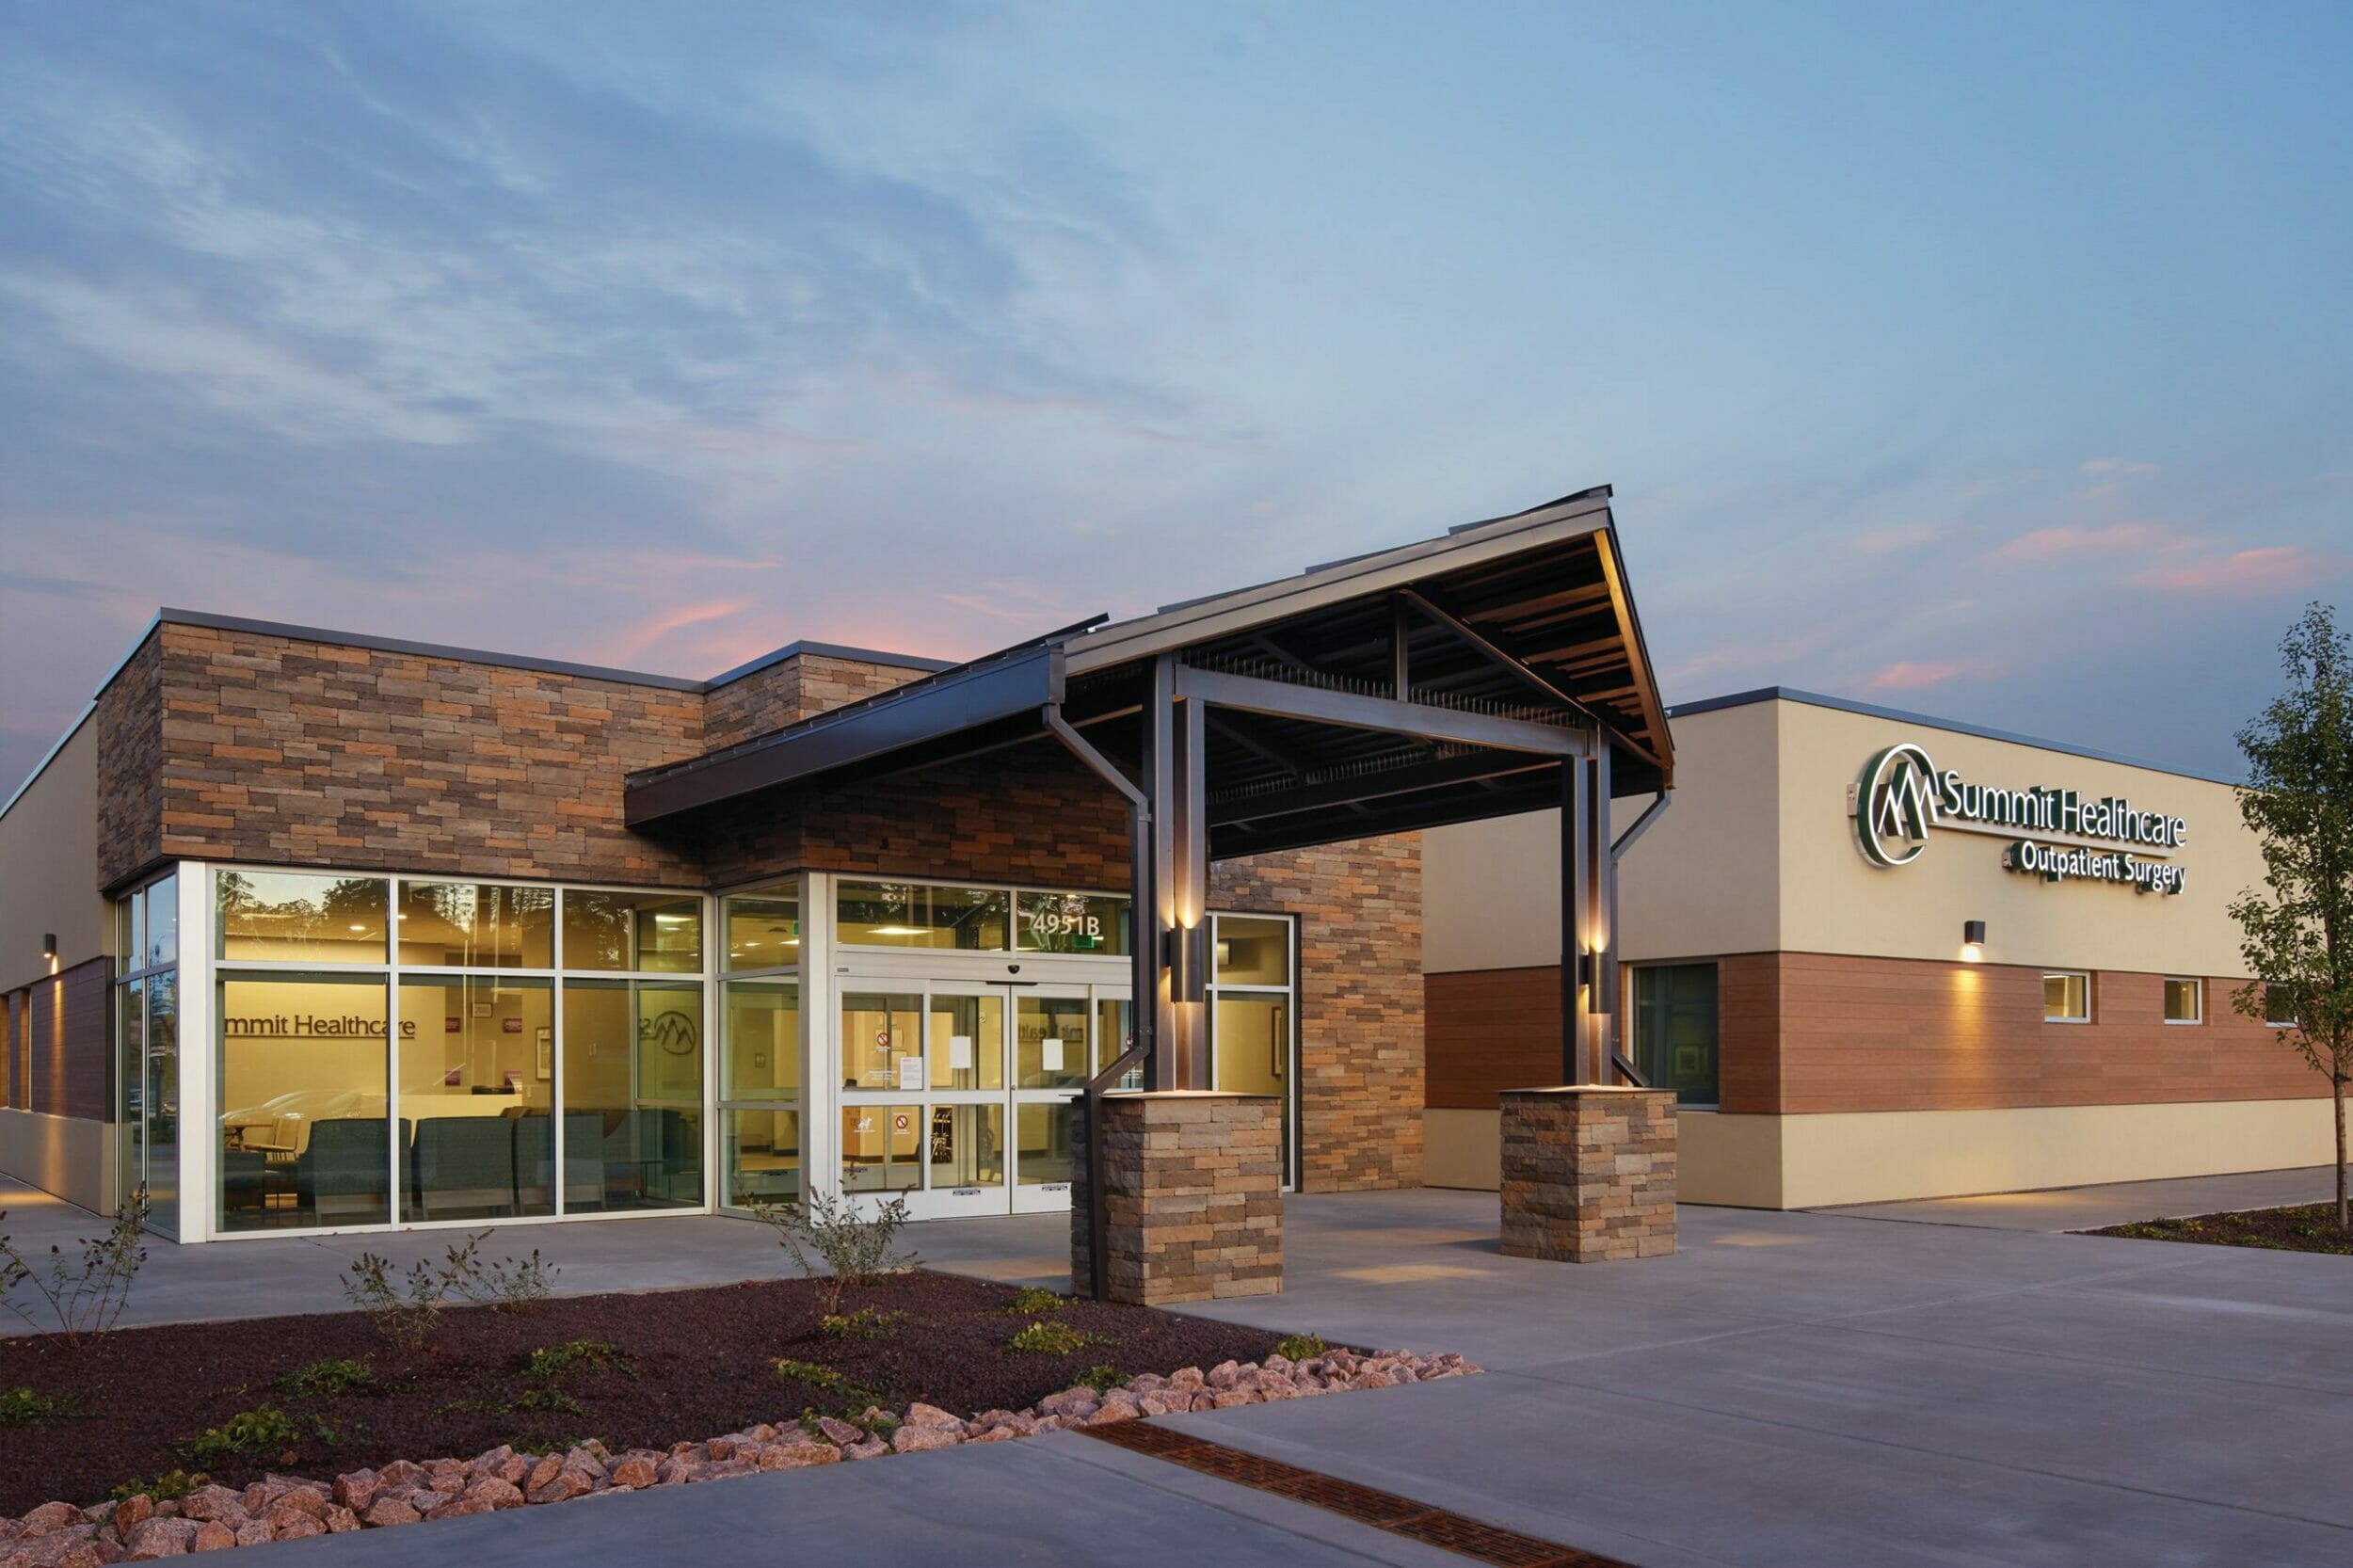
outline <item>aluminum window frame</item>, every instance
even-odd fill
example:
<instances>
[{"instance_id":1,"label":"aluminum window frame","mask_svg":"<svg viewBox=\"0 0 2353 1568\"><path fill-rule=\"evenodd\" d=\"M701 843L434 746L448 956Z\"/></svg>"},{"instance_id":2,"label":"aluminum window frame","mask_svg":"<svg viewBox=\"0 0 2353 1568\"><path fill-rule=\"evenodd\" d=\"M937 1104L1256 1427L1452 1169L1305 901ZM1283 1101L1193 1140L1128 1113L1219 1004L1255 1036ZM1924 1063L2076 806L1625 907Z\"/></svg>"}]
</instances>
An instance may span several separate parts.
<instances>
[{"instance_id":1,"label":"aluminum window frame","mask_svg":"<svg viewBox=\"0 0 2353 1568\"><path fill-rule=\"evenodd\" d=\"M2042 1020L2045 1024L2086 1025L2095 1021L2097 1007L2096 971L2063 968L2046 968L2041 971L2046 989ZM2084 1011L2079 1015L2057 1015L2050 1012L2047 997L2047 984L2054 978L2074 978L2083 981Z\"/></svg>"},{"instance_id":2,"label":"aluminum window frame","mask_svg":"<svg viewBox=\"0 0 2353 1568\"><path fill-rule=\"evenodd\" d=\"M2169 987L2179 984L2190 986L2195 1004L2194 1014L2187 1018L2161 1017L2167 1027L2201 1027L2207 1020L2205 1006L2206 984L2203 977L2178 975L2163 975L2161 979L2161 1013L2170 1000Z\"/></svg>"}]
</instances>

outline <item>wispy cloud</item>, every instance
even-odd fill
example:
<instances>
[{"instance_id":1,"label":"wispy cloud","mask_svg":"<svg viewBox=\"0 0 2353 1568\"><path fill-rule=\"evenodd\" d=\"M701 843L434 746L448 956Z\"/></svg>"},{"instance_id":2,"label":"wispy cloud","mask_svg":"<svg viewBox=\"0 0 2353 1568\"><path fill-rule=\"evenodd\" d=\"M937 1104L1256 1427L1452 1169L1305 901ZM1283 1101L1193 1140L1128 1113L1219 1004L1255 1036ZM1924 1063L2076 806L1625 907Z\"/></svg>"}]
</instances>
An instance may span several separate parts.
<instances>
[{"instance_id":1,"label":"wispy cloud","mask_svg":"<svg viewBox=\"0 0 2353 1568\"><path fill-rule=\"evenodd\" d=\"M2127 552L2175 549L2186 542L2178 535L2158 525L2142 522L2119 522L2093 526L2068 524L2047 526L2012 538L1988 553L1992 561L2034 562L2120 555Z\"/></svg>"},{"instance_id":2,"label":"wispy cloud","mask_svg":"<svg viewBox=\"0 0 2353 1568\"><path fill-rule=\"evenodd\" d=\"M2135 585L2190 595L2239 596L2259 595L2319 584L2346 569L2349 557L2327 554L2296 546L2272 546L2205 556L2173 565L2153 566L2130 577Z\"/></svg>"},{"instance_id":3,"label":"wispy cloud","mask_svg":"<svg viewBox=\"0 0 2353 1568\"><path fill-rule=\"evenodd\" d=\"M1876 672L1865 681L1865 689L1874 692L1917 691L1939 685L1954 680L1981 673L1981 666L1967 663L1898 661Z\"/></svg>"},{"instance_id":4,"label":"wispy cloud","mask_svg":"<svg viewBox=\"0 0 2353 1568\"><path fill-rule=\"evenodd\" d=\"M2125 474L2137 475L2156 472L2155 464L2114 456L2088 459L2080 465L2080 472L2087 474L2101 475Z\"/></svg>"}]
</instances>

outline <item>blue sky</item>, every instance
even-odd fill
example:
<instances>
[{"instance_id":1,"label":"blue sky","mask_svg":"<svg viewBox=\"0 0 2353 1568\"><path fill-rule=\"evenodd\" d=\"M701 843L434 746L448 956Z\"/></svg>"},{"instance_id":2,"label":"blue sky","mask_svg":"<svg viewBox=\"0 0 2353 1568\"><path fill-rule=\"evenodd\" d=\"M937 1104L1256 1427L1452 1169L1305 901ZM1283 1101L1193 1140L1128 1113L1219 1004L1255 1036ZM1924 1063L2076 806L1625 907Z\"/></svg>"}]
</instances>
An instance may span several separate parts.
<instances>
[{"instance_id":1,"label":"blue sky","mask_svg":"<svg viewBox=\"0 0 2353 1568\"><path fill-rule=\"evenodd\" d=\"M967 656L1100 610L1124 615L1609 482L1651 646L1671 701L1778 681L2231 772L2231 734L2276 685L2275 641L2302 602L2353 586L2353 9L2335 5L1133 6L415 5L0 5L0 776L21 778L160 603L701 676L799 636Z\"/></svg>"}]
</instances>

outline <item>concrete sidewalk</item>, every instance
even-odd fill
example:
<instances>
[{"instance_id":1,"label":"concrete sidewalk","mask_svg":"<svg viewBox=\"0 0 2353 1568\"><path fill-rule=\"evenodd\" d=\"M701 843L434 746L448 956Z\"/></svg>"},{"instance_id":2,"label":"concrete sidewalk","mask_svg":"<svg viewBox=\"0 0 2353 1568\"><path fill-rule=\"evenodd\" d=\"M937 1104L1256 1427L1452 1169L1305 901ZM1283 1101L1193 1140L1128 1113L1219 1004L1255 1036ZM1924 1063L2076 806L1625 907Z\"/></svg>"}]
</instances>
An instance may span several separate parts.
<instances>
[{"instance_id":1,"label":"concrete sidewalk","mask_svg":"<svg viewBox=\"0 0 2353 1568\"><path fill-rule=\"evenodd\" d=\"M1949 1198L1914 1200L1844 1207L1817 1211L1863 1218L2031 1231L2081 1231L2149 1220L2312 1204L2334 1200L2333 1167L2320 1166L2199 1177L2167 1179Z\"/></svg>"}]
</instances>

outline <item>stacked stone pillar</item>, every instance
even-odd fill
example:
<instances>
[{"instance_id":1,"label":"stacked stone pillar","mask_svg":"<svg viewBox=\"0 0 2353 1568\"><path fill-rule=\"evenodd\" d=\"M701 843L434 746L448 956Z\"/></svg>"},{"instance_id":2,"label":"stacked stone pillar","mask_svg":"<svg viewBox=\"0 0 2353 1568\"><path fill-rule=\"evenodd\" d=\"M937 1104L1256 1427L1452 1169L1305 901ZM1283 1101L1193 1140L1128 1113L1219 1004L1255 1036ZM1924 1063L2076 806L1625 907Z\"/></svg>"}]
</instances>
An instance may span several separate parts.
<instances>
[{"instance_id":1,"label":"stacked stone pillar","mask_svg":"<svg viewBox=\"0 0 2353 1568\"><path fill-rule=\"evenodd\" d=\"M1574 1086L1505 1091L1501 1095L1501 1249L1507 1256L1579 1262L1667 1256L1674 1251L1676 1222L1676 1127L1674 1092L1613 1086Z\"/></svg>"},{"instance_id":2,"label":"stacked stone pillar","mask_svg":"<svg viewBox=\"0 0 2353 1568\"><path fill-rule=\"evenodd\" d=\"M1129 1304L1158 1304L1279 1293L1282 1282L1281 1102L1277 1097L1198 1091L1107 1094L1101 1100L1102 1127L1080 1127L1081 1139L1099 1137L1105 1203L1105 1287L1108 1299ZM1081 1157L1072 1191L1072 1279L1076 1291L1090 1289L1091 1194Z\"/></svg>"}]
</instances>

